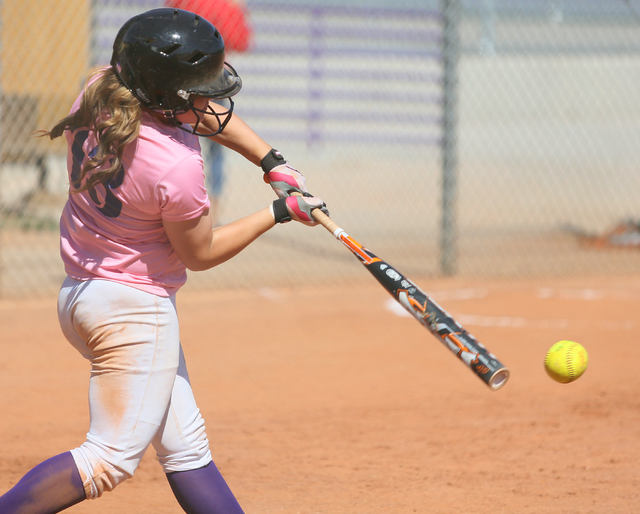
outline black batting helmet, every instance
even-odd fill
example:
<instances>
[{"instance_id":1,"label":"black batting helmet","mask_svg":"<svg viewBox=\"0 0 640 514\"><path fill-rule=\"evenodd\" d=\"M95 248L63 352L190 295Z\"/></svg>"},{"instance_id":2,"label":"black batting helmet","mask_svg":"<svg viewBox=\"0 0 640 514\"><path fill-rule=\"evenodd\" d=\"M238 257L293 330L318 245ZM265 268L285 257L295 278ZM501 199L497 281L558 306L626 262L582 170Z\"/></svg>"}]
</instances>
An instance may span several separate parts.
<instances>
[{"instance_id":1,"label":"black batting helmet","mask_svg":"<svg viewBox=\"0 0 640 514\"><path fill-rule=\"evenodd\" d=\"M140 101L145 108L162 113L168 118L174 118L176 114L190 110L196 95L217 99L228 98L236 94L242 87L242 81L236 72L225 60L225 46L218 30L207 20L189 11L170 8L159 8L134 16L121 27L114 42L111 64L121 81Z\"/></svg>"}]
</instances>

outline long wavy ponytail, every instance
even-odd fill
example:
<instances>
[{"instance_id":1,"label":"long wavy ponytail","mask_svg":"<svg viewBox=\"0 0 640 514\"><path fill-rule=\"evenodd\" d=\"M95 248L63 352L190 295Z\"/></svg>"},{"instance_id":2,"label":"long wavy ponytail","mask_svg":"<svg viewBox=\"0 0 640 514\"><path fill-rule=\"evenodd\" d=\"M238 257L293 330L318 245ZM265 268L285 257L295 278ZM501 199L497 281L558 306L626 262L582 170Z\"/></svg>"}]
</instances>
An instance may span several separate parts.
<instances>
[{"instance_id":1,"label":"long wavy ponytail","mask_svg":"<svg viewBox=\"0 0 640 514\"><path fill-rule=\"evenodd\" d=\"M49 131L43 131L41 135L47 135L52 139L59 137L68 129L73 130L84 126L95 133L98 141L98 148L95 155L86 160L81 170L79 182L89 173L96 170L76 192L88 190L98 183L102 183L112 178L121 168L123 155L125 147L136 139L139 133L142 108L139 101L120 81L111 67L91 73L78 110L61 120Z\"/></svg>"}]
</instances>

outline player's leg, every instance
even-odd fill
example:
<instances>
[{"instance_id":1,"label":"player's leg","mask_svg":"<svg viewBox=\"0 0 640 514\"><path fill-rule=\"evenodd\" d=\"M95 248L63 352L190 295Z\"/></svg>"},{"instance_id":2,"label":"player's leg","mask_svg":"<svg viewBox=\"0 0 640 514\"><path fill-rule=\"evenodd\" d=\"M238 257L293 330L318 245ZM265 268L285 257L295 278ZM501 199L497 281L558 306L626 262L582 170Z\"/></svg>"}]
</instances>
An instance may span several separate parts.
<instances>
[{"instance_id":1,"label":"player's leg","mask_svg":"<svg viewBox=\"0 0 640 514\"><path fill-rule=\"evenodd\" d=\"M188 514L242 514L243 511L237 501L226 482L213 462L210 462L206 467L195 470L169 473L167 477L176 498L183 509Z\"/></svg>"},{"instance_id":2,"label":"player's leg","mask_svg":"<svg viewBox=\"0 0 640 514\"><path fill-rule=\"evenodd\" d=\"M184 357L181 350L179 368L172 394L171 402L164 421L153 442L159 460L167 474L167 478L176 498L187 514L243 514L242 510L226 482L211 459L208 439L205 430L204 421L197 406L191 387Z\"/></svg>"},{"instance_id":3,"label":"player's leg","mask_svg":"<svg viewBox=\"0 0 640 514\"><path fill-rule=\"evenodd\" d=\"M9 491L0 497L0 512L4 514L46 514L59 512L86 499L83 483L71 453L67 452L48 459L31 470Z\"/></svg>"},{"instance_id":4,"label":"player's leg","mask_svg":"<svg viewBox=\"0 0 640 514\"><path fill-rule=\"evenodd\" d=\"M87 498L97 498L132 476L145 452L162 423L169 404L179 361L179 332L177 315L173 298L163 298L120 284L103 280L80 282L68 279L60 295L59 309L61 326L66 338L92 363L89 390L90 426L86 441L79 447L71 451L83 482Z\"/></svg>"}]
</instances>

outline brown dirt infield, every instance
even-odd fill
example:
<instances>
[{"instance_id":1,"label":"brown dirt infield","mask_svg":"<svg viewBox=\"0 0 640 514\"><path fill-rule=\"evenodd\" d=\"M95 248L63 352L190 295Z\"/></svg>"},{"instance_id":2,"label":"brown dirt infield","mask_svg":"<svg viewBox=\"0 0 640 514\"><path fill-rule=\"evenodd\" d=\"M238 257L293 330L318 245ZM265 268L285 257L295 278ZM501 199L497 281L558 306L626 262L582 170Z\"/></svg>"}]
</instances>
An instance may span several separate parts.
<instances>
[{"instance_id":1,"label":"brown dirt infield","mask_svg":"<svg viewBox=\"0 0 640 514\"><path fill-rule=\"evenodd\" d=\"M215 460L248 514L532 513L631 513L639 506L640 409L639 336L640 276L611 278L557 279L506 282L448 280L420 281L420 286L512 369L511 380L502 390L492 392L415 320L397 315L385 307L388 295L373 282L346 288L221 292L184 292L179 295L183 343L196 395L205 418ZM0 302L1 343L0 348L0 491L5 491L37 462L81 444L88 426L86 396L88 365L62 338L56 319L54 298L34 301ZM181 513L151 449L134 477L100 499L70 508L67 513ZM590 367L579 381L566 385L554 383L542 370L546 349L562 338L581 342L590 354Z\"/></svg>"}]
</instances>

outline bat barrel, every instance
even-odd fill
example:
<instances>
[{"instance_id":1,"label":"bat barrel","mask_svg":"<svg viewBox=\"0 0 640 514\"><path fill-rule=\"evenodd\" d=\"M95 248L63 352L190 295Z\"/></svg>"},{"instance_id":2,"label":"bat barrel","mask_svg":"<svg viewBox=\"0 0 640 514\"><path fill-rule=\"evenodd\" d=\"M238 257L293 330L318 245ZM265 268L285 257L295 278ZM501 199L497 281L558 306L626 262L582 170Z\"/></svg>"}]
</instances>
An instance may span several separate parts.
<instances>
[{"instance_id":1,"label":"bat barrel","mask_svg":"<svg viewBox=\"0 0 640 514\"><path fill-rule=\"evenodd\" d=\"M314 209L312 216L346 246L352 252L387 291L412 315L426 328L455 354L492 390L498 390L507 383L510 373L491 353L452 318L444 310L416 285L405 276L379 258L348 235L328 216L318 209Z\"/></svg>"}]
</instances>

